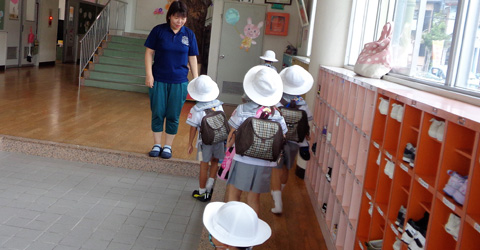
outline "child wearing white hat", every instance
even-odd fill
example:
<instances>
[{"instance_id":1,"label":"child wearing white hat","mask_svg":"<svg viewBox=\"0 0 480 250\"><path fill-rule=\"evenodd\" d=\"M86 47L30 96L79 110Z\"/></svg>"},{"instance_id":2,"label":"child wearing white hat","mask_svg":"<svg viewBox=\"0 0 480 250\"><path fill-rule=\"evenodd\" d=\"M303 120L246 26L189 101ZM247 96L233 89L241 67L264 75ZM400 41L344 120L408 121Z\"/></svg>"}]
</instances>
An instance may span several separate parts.
<instances>
[{"instance_id":1,"label":"child wearing white hat","mask_svg":"<svg viewBox=\"0 0 480 250\"><path fill-rule=\"evenodd\" d=\"M309 122L313 120L313 115L304 99L300 96L308 92L312 88L313 82L313 77L309 72L300 66L296 65L293 65L282 70L280 74L283 84L283 100L277 104L277 108L285 105L289 106L293 103L300 110L305 110ZM306 135L305 139L301 142L297 142L288 140L284 147L284 151L283 156L278 165L272 170L271 191L275 207L270 210L274 213L282 213L283 207L281 193L288 180L288 172L295 164L295 159L299 151L299 147L308 146L308 139L309 141L308 131L304 131Z\"/></svg>"},{"instance_id":2,"label":"child wearing white hat","mask_svg":"<svg viewBox=\"0 0 480 250\"><path fill-rule=\"evenodd\" d=\"M264 53L264 55L260 56L260 59L264 60L264 64L263 65L271 68L278 72L276 68L273 64L274 62L278 62L278 60L274 57L276 57L275 52L271 50L266 50Z\"/></svg>"},{"instance_id":3,"label":"child wearing white hat","mask_svg":"<svg viewBox=\"0 0 480 250\"><path fill-rule=\"evenodd\" d=\"M207 75L201 75L190 82L187 88L190 95L197 103L191 109L187 119L186 123L191 126L190 130L188 148L188 152L190 155L193 151L193 143L197 130L200 130L202 120L208 110L223 111L222 102L216 99L219 94L219 89L216 83ZM196 148L198 149L197 158L200 162L199 189L193 191L192 196L193 197L203 202L209 201L211 199L211 195L218 168L218 164L219 160L223 159L225 155L224 145L224 141L211 145L206 145L202 142L202 138L199 131L196 143Z\"/></svg>"},{"instance_id":4,"label":"child wearing white hat","mask_svg":"<svg viewBox=\"0 0 480 250\"><path fill-rule=\"evenodd\" d=\"M247 97L247 102L239 105L232 114L228 122L232 128L229 136L227 140L227 148L231 147L235 141L234 131L249 117L254 117L260 109L266 110L268 106L270 110L274 110L274 106L280 101L283 91L280 75L274 70L265 66L259 65L252 68L247 72L244 78L243 85L244 90ZM227 183L228 187L227 201L239 201L242 192L248 192L247 204L250 205L258 214L260 194L269 192L270 188L271 170L278 164L274 162L236 154L233 159ZM270 113L268 119L279 123L281 127L283 134L287 133L287 129L285 121L278 110Z\"/></svg>"},{"instance_id":5,"label":"child wearing white hat","mask_svg":"<svg viewBox=\"0 0 480 250\"><path fill-rule=\"evenodd\" d=\"M209 233L209 239L212 246L216 249L244 250L251 249L251 247L262 244L271 237L271 228L266 222L258 218L258 217L254 210L245 203L236 201L231 201L226 203L222 202L213 202L207 205L205 208L203 216L203 222Z\"/></svg>"}]
</instances>

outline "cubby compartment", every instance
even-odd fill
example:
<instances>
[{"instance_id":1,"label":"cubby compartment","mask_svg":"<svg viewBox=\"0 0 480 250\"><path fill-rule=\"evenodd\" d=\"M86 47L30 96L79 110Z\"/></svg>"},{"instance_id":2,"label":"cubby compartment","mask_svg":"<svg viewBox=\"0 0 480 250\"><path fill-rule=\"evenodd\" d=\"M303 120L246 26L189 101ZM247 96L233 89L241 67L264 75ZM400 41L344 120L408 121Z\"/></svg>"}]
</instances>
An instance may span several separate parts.
<instances>
[{"instance_id":1,"label":"cubby compartment","mask_svg":"<svg viewBox=\"0 0 480 250\"><path fill-rule=\"evenodd\" d=\"M369 141L365 134L361 134L363 135L360 138L359 146L354 172L355 170L355 176L360 180L363 182L365 174L365 170L366 168L368 155Z\"/></svg>"},{"instance_id":2,"label":"cubby compartment","mask_svg":"<svg viewBox=\"0 0 480 250\"><path fill-rule=\"evenodd\" d=\"M347 164L350 169L354 170L357 158L359 148L359 144L361 135L359 132L357 127L356 126L352 132L352 133L349 152Z\"/></svg>"},{"instance_id":3,"label":"cubby compartment","mask_svg":"<svg viewBox=\"0 0 480 250\"><path fill-rule=\"evenodd\" d=\"M418 220L422 218L425 212L431 214L431 210L433 199L433 195L426 189L420 185L417 181L413 181L412 185L411 194L415 194L408 197L410 198L407 210L407 214L404 221L408 221L408 219Z\"/></svg>"},{"instance_id":4,"label":"cubby compartment","mask_svg":"<svg viewBox=\"0 0 480 250\"><path fill-rule=\"evenodd\" d=\"M378 183L376 189L375 199L375 203L379 212L382 216L386 216L388 206L390 197L390 191L392 184L392 180L385 174L383 169L378 173ZM382 161L382 164L383 168L384 168L387 163L387 161Z\"/></svg>"},{"instance_id":5,"label":"cubby compartment","mask_svg":"<svg viewBox=\"0 0 480 250\"><path fill-rule=\"evenodd\" d=\"M352 83L349 81L345 81L344 88L344 95L342 99L342 105L341 114L345 117L347 117L348 105L350 99L355 97L352 97L350 91L352 85L354 85L354 83Z\"/></svg>"},{"instance_id":6,"label":"cubby compartment","mask_svg":"<svg viewBox=\"0 0 480 250\"><path fill-rule=\"evenodd\" d=\"M334 145L338 153L342 154L343 145L344 141L344 137L346 132L345 130L346 126L346 120L342 118L340 120L339 118L338 133L336 139L336 141Z\"/></svg>"},{"instance_id":7,"label":"cubby compartment","mask_svg":"<svg viewBox=\"0 0 480 250\"><path fill-rule=\"evenodd\" d=\"M396 155L397 151L398 141L400 134L401 123L399 122L389 114L388 117L386 124L386 128L385 135L383 142L383 146L385 153L386 156L391 160L397 157ZM396 105L401 105L397 102L392 102L391 100L390 104L390 108L391 112L389 113L393 113L393 106Z\"/></svg>"},{"instance_id":8,"label":"cubby compartment","mask_svg":"<svg viewBox=\"0 0 480 250\"><path fill-rule=\"evenodd\" d=\"M337 148L337 143L339 134L343 133L343 131L340 132L340 123L341 119L337 112L336 114L335 112L334 117L333 125L332 127L333 129L331 143L334 147L336 150Z\"/></svg>"},{"instance_id":9,"label":"cubby compartment","mask_svg":"<svg viewBox=\"0 0 480 250\"><path fill-rule=\"evenodd\" d=\"M342 202L344 193L346 176L347 172L346 170L348 169L344 163L342 162L340 165L338 178L336 186L336 196L342 206Z\"/></svg>"},{"instance_id":10,"label":"cubby compartment","mask_svg":"<svg viewBox=\"0 0 480 250\"><path fill-rule=\"evenodd\" d=\"M350 151L352 138L353 128L352 124L347 121L345 121L345 131L343 136L344 138L342 146L341 155L343 160L347 162L348 162L348 158Z\"/></svg>"},{"instance_id":11,"label":"cubby compartment","mask_svg":"<svg viewBox=\"0 0 480 250\"><path fill-rule=\"evenodd\" d=\"M459 249L463 250L478 249L480 244L480 228L479 224L475 224L473 225L468 223L464 223L464 224L461 236L459 240L460 246L459 244L460 248Z\"/></svg>"},{"instance_id":12,"label":"cubby compartment","mask_svg":"<svg viewBox=\"0 0 480 250\"><path fill-rule=\"evenodd\" d=\"M353 122L355 114L355 107L357 100L357 89L360 88L358 85L353 83L350 88L349 98L348 102L347 119L348 120Z\"/></svg>"},{"instance_id":13,"label":"cubby compartment","mask_svg":"<svg viewBox=\"0 0 480 250\"><path fill-rule=\"evenodd\" d=\"M351 197L349 212L349 219L354 228L357 228L357 226L359 219L360 207L362 200L362 186L358 179L354 179Z\"/></svg>"},{"instance_id":14,"label":"cubby compartment","mask_svg":"<svg viewBox=\"0 0 480 250\"><path fill-rule=\"evenodd\" d=\"M334 212L335 205L336 201L335 196L332 189L330 187L329 192L327 206L327 207L325 215L325 219L327 227L330 228L332 225L332 220Z\"/></svg>"},{"instance_id":15,"label":"cubby compartment","mask_svg":"<svg viewBox=\"0 0 480 250\"><path fill-rule=\"evenodd\" d=\"M430 120L434 118L437 120L441 120L441 119L430 114L424 112L420 137L420 140L418 144L414 170L415 174L417 175L430 186L434 186L436 179L442 145L437 139L430 137L428 131L431 125Z\"/></svg>"},{"instance_id":16,"label":"cubby compartment","mask_svg":"<svg viewBox=\"0 0 480 250\"><path fill-rule=\"evenodd\" d=\"M331 182L330 184L334 190L335 191L337 190L337 186L340 172L342 167L341 163L341 159L339 155L335 152L333 167L332 172L331 178ZM328 172L327 173L328 175Z\"/></svg>"},{"instance_id":17,"label":"cubby compartment","mask_svg":"<svg viewBox=\"0 0 480 250\"><path fill-rule=\"evenodd\" d=\"M397 164L394 177L393 182L389 208L388 215L388 221L394 225L397 220L398 214L402 205L406 210L408 203L408 198L410 194L410 187L412 179L408 173L404 171Z\"/></svg>"},{"instance_id":18,"label":"cubby compartment","mask_svg":"<svg viewBox=\"0 0 480 250\"><path fill-rule=\"evenodd\" d=\"M361 127L362 131L368 135L371 135L372 129L373 118L375 113L375 92L371 86L371 89L366 89L363 114L363 118L361 123L362 125Z\"/></svg>"},{"instance_id":19,"label":"cubby compartment","mask_svg":"<svg viewBox=\"0 0 480 250\"><path fill-rule=\"evenodd\" d=\"M355 179L353 174L352 171L345 166L345 167L347 170L347 172L345 178L343 194L342 200L342 207L344 211L348 214L349 213L352 196L353 189L354 185L354 179Z\"/></svg>"},{"instance_id":20,"label":"cubby compartment","mask_svg":"<svg viewBox=\"0 0 480 250\"><path fill-rule=\"evenodd\" d=\"M344 87L345 85L345 81L343 78L337 77L336 86L336 100L334 104L334 108L338 111L337 112L341 113L341 109L343 101L343 97L346 96L345 93Z\"/></svg>"},{"instance_id":21,"label":"cubby compartment","mask_svg":"<svg viewBox=\"0 0 480 250\"><path fill-rule=\"evenodd\" d=\"M443 152L440 170L438 174L439 175L437 189L441 192L451 177L448 173L449 170L453 171L467 178L470 173L470 169L473 162L473 153L475 138L475 131L469 129L457 124L450 122L446 123L446 133L445 144Z\"/></svg>"},{"instance_id":22,"label":"cubby compartment","mask_svg":"<svg viewBox=\"0 0 480 250\"><path fill-rule=\"evenodd\" d=\"M383 239L384 234L385 230L385 224L384 214L379 213L381 212L378 208L378 206L375 206L373 210L372 216L372 220L369 237L368 236L368 241Z\"/></svg>"},{"instance_id":23,"label":"cubby compartment","mask_svg":"<svg viewBox=\"0 0 480 250\"><path fill-rule=\"evenodd\" d=\"M358 87L357 91L357 95L355 107L355 113L354 117L353 122L355 126L361 128L362 126L363 115L365 106L366 90L366 89L362 87Z\"/></svg>"},{"instance_id":24,"label":"cubby compartment","mask_svg":"<svg viewBox=\"0 0 480 250\"><path fill-rule=\"evenodd\" d=\"M401 238L401 234L397 229L395 225L389 222L387 222L387 226L383 240L383 250L393 250L393 245L396 239L397 238Z\"/></svg>"},{"instance_id":25,"label":"cubby compartment","mask_svg":"<svg viewBox=\"0 0 480 250\"><path fill-rule=\"evenodd\" d=\"M385 114L380 113L380 109L379 107L382 99L386 101L390 101L388 97L380 94L379 93L376 99L376 107L374 115L373 126L371 136L371 140L379 145L383 143L383 141L385 130L385 126L387 118L387 115ZM387 107L387 111L388 113L388 109Z\"/></svg>"},{"instance_id":26,"label":"cubby compartment","mask_svg":"<svg viewBox=\"0 0 480 250\"><path fill-rule=\"evenodd\" d=\"M366 170L365 173L365 177L363 181L364 185L364 189L368 196L374 197L373 196L377 187L377 180L379 168L383 164L385 164L385 161L381 159L379 164L377 164L378 152L380 151L372 144L371 143L370 147Z\"/></svg>"},{"instance_id":27,"label":"cubby compartment","mask_svg":"<svg viewBox=\"0 0 480 250\"><path fill-rule=\"evenodd\" d=\"M360 209L360 213L358 217L357 236L357 242L361 244L356 244L356 250L358 246L358 245L365 246L363 245L368 239L369 235L369 231L372 219L372 215L369 214L369 210L371 201L367 199L362 199L361 207Z\"/></svg>"},{"instance_id":28,"label":"cubby compartment","mask_svg":"<svg viewBox=\"0 0 480 250\"><path fill-rule=\"evenodd\" d=\"M348 225L346 233L344 245L343 249L352 249L354 248L355 236L355 231L353 227L349 222Z\"/></svg>"},{"instance_id":29,"label":"cubby compartment","mask_svg":"<svg viewBox=\"0 0 480 250\"><path fill-rule=\"evenodd\" d=\"M336 242L337 235L338 233L339 225L341 210L341 206L338 201L338 200L335 199L333 213L332 221L330 227L330 233L334 243L335 242Z\"/></svg>"},{"instance_id":30,"label":"cubby compartment","mask_svg":"<svg viewBox=\"0 0 480 250\"><path fill-rule=\"evenodd\" d=\"M333 104L335 100L336 96L334 91L335 87L335 82L337 78L336 76L332 74L328 74L328 83L327 81L328 89L328 93L326 97L326 99L329 104Z\"/></svg>"},{"instance_id":31,"label":"cubby compartment","mask_svg":"<svg viewBox=\"0 0 480 250\"><path fill-rule=\"evenodd\" d=\"M430 217L429 222L430 226L428 232L428 238L427 249L455 249L457 244L457 240L455 240L453 236L446 232L445 227L449 218L450 213L452 213L452 210L446 206L443 202L435 202L434 213ZM436 240L440 238L442 240Z\"/></svg>"},{"instance_id":32,"label":"cubby compartment","mask_svg":"<svg viewBox=\"0 0 480 250\"><path fill-rule=\"evenodd\" d=\"M397 158L399 161L405 163L403 164L410 167L408 168L414 168L414 160L417 153L417 149L422 113L421 111L408 105L404 105L404 109L405 108L403 121L397 153ZM411 151L410 145L415 149L414 152ZM410 153L414 153L413 154L413 157L409 156ZM406 146L410 143L409 147Z\"/></svg>"},{"instance_id":33,"label":"cubby compartment","mask_svg":"<svg viewBox=\"0 0 480 250\"><path fill-rule=\"evenodd\" d=\"M469 221L472 227L473 227L480 232L480 202L478 198L480 195L480 146L477 146L477 151L474 170L471 178L468 178L471 180L470 187L468 194L467 216L470 220Z\"/></svg>"},{"instance_id":34,"label":"cubby compartment","mask_svg":"<svg viewBox=\"0 0 480 250\"><path fill-rule=\"evenodd\" d=\"M336 246L337 249L344 249L345 241L348 225L348 220L344 211L342 210L341 210L339 221L337 229Z\"/></svg>"}]
</instances>

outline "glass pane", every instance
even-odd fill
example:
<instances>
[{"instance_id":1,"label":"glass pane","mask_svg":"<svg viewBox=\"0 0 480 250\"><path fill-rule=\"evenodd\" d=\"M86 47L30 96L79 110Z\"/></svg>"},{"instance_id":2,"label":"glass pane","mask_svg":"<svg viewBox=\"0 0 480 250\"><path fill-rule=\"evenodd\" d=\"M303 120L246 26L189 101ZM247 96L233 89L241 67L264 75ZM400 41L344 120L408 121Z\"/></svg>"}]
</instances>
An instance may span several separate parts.
<instances>
[{"instance_id":1,"label":"glass pane","mask_svg":"<svg viewBox=\"0 0 480 250\"><path fill-rule=\"evenodd\" d=\"M458 0L440 0L436 1L418 0L399 0L395 10L394 25L394 34L392 39L393 65L392 72L417 78L435 83L444 84L446 77L451 44L458 4Z\"/></svg>"},{"instance_id":2,"label":"glass pane","mask_svg":"<svg viewBox=\"0 0 480 250\"><path fill-rule=\"evenodd\" d=\"M471 90L480 92L480 29L480 21L477 13L474 19L467 19L467 21L474 21L477 23L475 32L473 34L469 33L466 33L464 39L465 39L464 44L471 44L470 48L464 48L469 51L471 56L469 63L469 67L467 81L462 81L457 82L456 87L465 88ZM468 38L471 41L467 41Z\"/></svg>"},{"instance_id":3,"label":"glass pane","mask_svg":"<svg viewBox=\"0 0 480 250\"><path fill-rule=\"evenodd\" d=\"M354 14L354 19L352 23L353 27L352 26L351 42L350 40L351 45L347 64L350 65L354 65L356 61L361 50L361 45L362 35L364 27L363 22L364 24L363 19L365 11L366 4L366 0L357 0L356 2L356 6Z\"/></svg>"}]
</instances>

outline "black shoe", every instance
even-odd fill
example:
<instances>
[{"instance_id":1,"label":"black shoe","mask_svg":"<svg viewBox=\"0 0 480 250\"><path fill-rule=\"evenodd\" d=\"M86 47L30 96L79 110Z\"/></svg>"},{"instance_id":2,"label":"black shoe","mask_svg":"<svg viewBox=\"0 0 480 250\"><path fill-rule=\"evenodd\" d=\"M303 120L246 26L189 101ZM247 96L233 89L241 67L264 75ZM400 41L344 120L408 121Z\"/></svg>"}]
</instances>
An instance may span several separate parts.
<instances>
[{"instance_id":1,"label":"black shoe","mask_svg":"<svg viewBox=\"0 0 480 250\"><path fill-rule=\"evenodd\" d=\"M160 147L155 145L151 148L153 149L149 152L149 156L152 157L157 157L161 154L162 150L162 147ZM159 150L152 150L156 148L159 148Z\"/></svg>"},{"instance_id":2,"label":"black shoe","mask_svg":"<svg viewBox=\"0 0 480 250\"><path fill-rule=\"evenodd\" d=\"M198 200L203 202L207 202L209 200L208 196L209 197L208 193L206 192L202 194L201 193L200 195L198 190L194 190L192 194L192 197Z\"/></svg>"},{"instance_id":3,"label":"black shoe","mask_svg":"<svg viewBox=\"0 0 480 250\"><path fill-rule=\"evenodd\" d=\"M397 219L395 222L395 224L400 232L403 232L404 223L406 211L406 209L402 204L398 212Z\"/></svg>"},{"instance_id":4,"label":"black shoe","mask_svg":"<svg viewBox=\"0 0 480 250\"><path fill-rule=\"evenodd\" d=\"M328 167L327 169L328 169L326 176L327 181L330 182L331 180L332 171L332 167Z\"/></svg>"},{"instance_id":5,"label":"black shoe","mask_svg":"<svg viewBox=\"0 0 480 250\"><path fill-rule=\"evenodd\" d=\"M326 213L327 205L326 203L323 203L322 208L322 212L325 213Z\"/></svg>"}]
</instances>

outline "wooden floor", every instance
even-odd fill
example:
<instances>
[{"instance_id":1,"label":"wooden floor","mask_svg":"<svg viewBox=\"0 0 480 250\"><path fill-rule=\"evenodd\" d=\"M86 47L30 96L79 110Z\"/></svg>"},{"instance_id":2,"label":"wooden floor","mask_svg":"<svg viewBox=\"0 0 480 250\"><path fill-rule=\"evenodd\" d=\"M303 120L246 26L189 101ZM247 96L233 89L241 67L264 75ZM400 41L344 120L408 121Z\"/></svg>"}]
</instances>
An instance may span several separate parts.
<instances>
[{"instance_id":1,"label":"wooden floor","mask_svg":"<svg viewBox=\"0 0 480 250\"><path fill-rule=\"evenodd\" d=\"M4 73L0 73L0 134L57 142L146 154L150 149L153 143L150 127L150 112L148 95L139 93L101 89L92 87L78 87L78 66L58 63L55 67L32 67L7 69ZM262 195L262 205L259 217L265 220L272 227L273 235L266 243L254 249L327 249L306 190L304 181L294 175L292 170L289 181L284 191L284 214L280 216L271 213L272 201L270 195ZM195 160L194 155L188 155L186 150L188 141L189 126L185 123L187 114L194 103L187 102L182 111L179 130L173 146L173 157L183 159ZM226 105L225 110L233 110L233 106Z\"/></svg>"}]
</instances>

